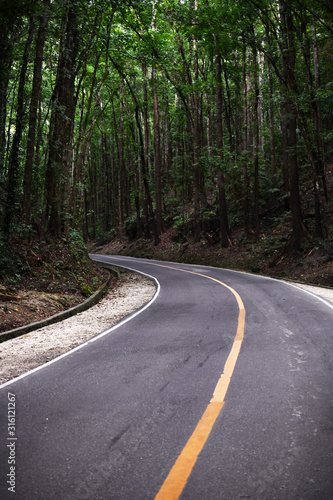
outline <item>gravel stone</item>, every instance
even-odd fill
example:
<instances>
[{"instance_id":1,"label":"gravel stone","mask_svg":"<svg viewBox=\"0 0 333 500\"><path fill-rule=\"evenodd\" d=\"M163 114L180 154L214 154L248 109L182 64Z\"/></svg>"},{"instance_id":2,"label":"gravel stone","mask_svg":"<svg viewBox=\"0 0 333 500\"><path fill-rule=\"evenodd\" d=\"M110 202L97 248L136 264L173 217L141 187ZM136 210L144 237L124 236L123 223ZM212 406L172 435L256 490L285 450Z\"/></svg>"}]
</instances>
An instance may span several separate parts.
<instances>
[{"instance_id":1,"label":"gravel stone","mask_svg":"<svg viewBox=\"0 0 333 500\"><path fill-rule=\"evenodd\" d=\"M57 323L34 331L28 334L0 343L0 384L7 382L67 352L95 336L117 324L121 319L135 311L150 301L155 294L156 290L154 282L140 274L128 272L121 278L121 285L114 291L110 290L98 304L83 312Z\"/></svg>"}]
</instances>

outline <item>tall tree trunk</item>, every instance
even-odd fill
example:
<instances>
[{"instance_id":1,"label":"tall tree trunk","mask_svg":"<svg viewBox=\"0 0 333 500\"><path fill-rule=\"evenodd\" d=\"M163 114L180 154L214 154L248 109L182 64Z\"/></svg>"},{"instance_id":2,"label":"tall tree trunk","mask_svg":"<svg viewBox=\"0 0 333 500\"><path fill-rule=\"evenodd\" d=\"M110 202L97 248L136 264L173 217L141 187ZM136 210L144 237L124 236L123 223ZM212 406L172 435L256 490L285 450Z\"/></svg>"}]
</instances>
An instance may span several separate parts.
<instances>
[{"instance_id":1,"label":"tall tree trunk","mask_svg":"<svg viewBox=\"0 0 333 500\"><path fill-rule=\"evenodd\" d=\"M268 82L268 86L269 108L269 123L270 145L270 152L271 170L272 176L276 176L276 158L275 135L274 115L273 94L273 85L272 72L271 63L269 60L267 64Z\"/></svg>"},{"instance_id":2,"label":"tall tree trunk","mask_svg":"<svg viewBox=\"0 0 333 500\"><path fill-rule=\"evenodd\" d=\"M312 26L314 40L313 41L313 71L312 73L311 45L307 29L307 17L302 24L302 49L307 70L308 89L311 103L313 127L309 126L309 122L302 109L297 109L298 124L305 142L313 173L313 184L315 215L315 222L316 236L321 238L328 236L328 225L326 220L325 207L328 200L328 196L325 175L323 152L323 146L321 136L321 119L320 106L316 94L320 86L319 63L319 56L316 41L315 28Z\"/></svg>"},{"instance_id":3,"label":"tall tree trunk","mask_svg":"<svg viewBox=\"0 0 333 500\"><path fill-rule=\"evenodd\" d=\"M216 118L217 140L217 147L221 162L221 165L218 170L218 180L219 202L220 235L221 239L221 246L226 249L229 245L230 239L227 208L225 189L224 173L223 172L224 155L223 120L223 107L222 84L221 56L217 46L217 40L215 40L216 46L215 64L216 74Z\"/></svg>"},{"instance_id":4,"label":"tall tree trunk","mask_svg":"<svg viewBox=\"0 0 333 500\"><path fill-rule=\"evenodd\" d=\"M166 172L168 183L168 188L171 188L170 183L172 163L173 158L172 147L172 131L170 113L169 101L167 101L166 110L166 132L165 147L166 151L165 154Z\"/></svg>"},{"instance_id":5,"label":"tall tree trunk","mask_svg":"<svg viewBox=\"0 0 333 500\"><path fill-rule=\"evenodd\" d=\"M291 0L280 0L280 8L283 54L282 52L283 68L283 74L286 87L286 93L287 103L289 107L288 111L287 128L287 146L289 162L290 198L290 205L292 217L292 231L291 248L295 250L300 249L304 235L300 195L299 188L299 177L297 155L297 123L295 105L293 98L296 92L295 84L295 75L296 53L292 12Z\"/></svg>"},{"instance_id":6,"label":"tall tree trunk","mask_svg":"<svg viewBox=\"0 0 333 500\"><path fill-rule=\"evenodd\" d=\"M154 228L155 246L160 242L160 235L165 231L162 215L162 169L161 154L160 135L159 114L156 85L156 69L153 65L151 78L152 82L153 106L154 141L154 155L155 177L155 192L156 214L156 226L154 223ZM157 0L153 0L152 5L153 16L152 25L154 32L156 28L156 6Z\"/></svg>"},{"instance_id":7,"label":"tall tree trunk","mask_svg":"<svg viewBox=\"0 0 333 500\"><path fill-rule=\"evenodd\" d=\"M257 241L259 238L259 118L258 114L259 110L259 83L258 79L257 58L257 54L256 49L257 48L253 47L253 68L254 90L254 98L253 121L253 126L254 130L253 135L253 144L254 166L254 215L255 237Z\"/></svg>"},{"instance_id":8,"label":"tall tree trunk","mask_svg":"<svg viewBox=\"0 0 333 500\"><path fill-rule=\"evenodd\" d=\"M137 235L140 239L143 235L142 227L141 214L141 210L140 189L140 174L139 169L135 162L133 167L134 195L135 206L137 222Z\"/></svg>"},{"instance_id":9,"label":"tall tree trunk","mask_svg":"<svg viewBox=\"0 0 333 500\"><path fill-rule=\"evenodd\" d=\"M308 148L308 152L312 166L313 172L313 188L314 196L315 218L315 228L316 236L322 238L323 236L322 214L319 171L320 155L320 148L318 151L318 138L315 138L319 131L316 127L317 117L317 108L315 100L315 92L313 82L311 63L311 51L310 42L307 33L307 23L305 19L302 19L300 40L306 69L308 89L311 101L314 134L313 141L308 126L308 120L304 117L303 112L299 110L298 113L299 120L303 120L299 125Z\"/></svg>"},{"instance_id":10,"label":"tall tree trunk","mask_svg":"<svg viewBox=\"0 0 333 500\"><path fill-rule=\"evenodd\" d=\"M0 31L0 173L4 173L6 145L6 117L7 99L7 95L12 59L12 43L10 39L10 31L8 27L2 24ZM0 181L2 181L1 176Z\"/></svg>"},{"instance_id":11,"label":"tall tree trunk","mask_svg":"<svg viewBox=\"0 0 333 500\"><path fill-rule=\"evenodd\" d=\"M157 245L160 236L165 230L162 213L162 172L161 155L160 136L159 113L157 96L156 85L156 71L153 66L152 73L152 90L153 94L154 138L154 153L155 175L155 185L156 207L156 229L155 242Z\"/></svg>"},{"instance_id":12,"label":"tall tree trunk","mask_svg":"<svg viewBox=\"0 0 333 500\"><path fill-rule=\"evenodd\" d=\"M249 198L249 191L250 189L249 184L248 167L247 163L248 159L249 135L248 130L249 126L248 109L248 89L246 68L247 50L245 42L243 40L242 67L243 93L243 175L244 187L243 202L244 222L246 235L249 236L250 234L250 224L249 211L250 207Z\"/></svg>"},{"instance_id":13,"label":"tall tree trunk","mask_svg":"<svg viewBox=\"0 0 333 500\"><path fill-rule=\"evenodd\" d=\"M82 189L85 181L86 173L85 168L87 153L98 116L101 116L98 112L102 106L99 97L100 91L103 83L109 74L108 66L106 64L106 69L97 85L96 84L96 76L100 60L101 54L100 52L96 56L94 71L87 103L85 107L85 117L82 124L80 124L79 143L77 155L78 159L75 165L73 183L73 187L71 193L71 203L73 207L72 222L72 226L81 226ZM91 118L91 109L94 100L93 116L89 127L88 123ZM83 106L84 97L82 97L82 108ZM113 99L111 95L110 100Z\"/></svg>"},{"instance_id":14,"label":"tall tree trunk","mask_svg":"<svg viewBox=\"0 0 333 500\"><path fill-rule=\"evenodd\" d=\"M199 129L200 131L199 116L199 102L198 91L196 88L193 95L193 139L194 161L194 240L199 242L200 238L201 229L200 212L200 136ZM193 41L194 61L194 77L195 81L197 83L199 75L197 44L195 37ZM198 10L198 2L195 0L195 10Z\"/></svg>"},{"instance_id":15,"label":"tall tree trunk","mask_svg":"<svg viewBox=\"0 0 333 500\"><path fill-rule=\"evenodd\" d=\"M40 18L39 28L36 43L36 51L34 67L34 72L30 105L29 127L27 141L27 146L26 159L23 183L23 194L22 211L25 224L29 224L31 215L31 190L33 167L35 147L36 128L41 85L42 81L42 67L44 46L49 14L48 9L50 4L50 0L44 0L44 11Z\"/></svg>"},{"instance_id":16,"label":"tall tree trunk","mask_svg":"<svg viewBox=\"0 0 333 500\"><path fill-rule=\"evenodd\" d=\"M281 124L282 146L282 154L283 176L283 185L284 203L284 207L286 211L290 211L290 185L289 166L288 143L288 129L287 125L288 121L288 105L286 101L282 103L281 112Z\"/></svg>"},{"instance_id":17,"label":"tall tree trunk","mask_svg":"<svg viewBox=\"0 0 333 500\"><path fill-rule=\"evenodd\" d=\"M120 241L124 240L123 239L124 211L124 197L125 193L124 180L124 145L123 141L124 137L124 116L123 93L123 83L121 80L120 85L119 97L120 103L120 109L119 130L117 143L118 145L118 210L119 224L118 228Z\"/></svg>"},{"instance_id":18,"label":"tall tree trunk","mask_svg":"<svg viewBox=\"0 0 333 500\"><path fill-rule=\"evenodd\" d=\"M102 150L102 176L105 180L103 185L104 215L104 223L103 228L105 232L109 231L111 226L110 223L110 193L109 189L110 185L110 170L108 148L107 134L103 131L101 136Z\"/></svg>"},{"instance_id":19,"label":"tall tree trunk","mask_svg":"<svg viewBox=\"0 0 333 500\"><path fill-rule=\"evenodd\" d=\"M319 170L322 177L322 180L324 191L325 198L328 202L328 193L326 180L325 175L325 170L324 166L325 162L323 157L324 155L324 149L322 137L322 127L321 104L319 99L316 95L313 101L314 115L314 127L316 143L320 161ZM314 70L315 90L317 93L321 85L320 81L319 60L319 55L316 32L316 27L314 22L312 26L313 40L313 66Z\"/></svg>"},{"instance_id":20,"label":"tall tree trunk","mask_svg":"<svg viewBox=\"0 0 333 500\"><path fill-rule=\"evenodd\" d=\"M229 138L230 150L234 151L236 147L233 131L234 120L233 116L232 99L230 87L229 82L228 73L226 67L225 60L224 62L224 77L226 88L227 100L228 104L226 114L226 118L227 126L229 134ZM222 98L223 96L223 86L222 88Z\"/></svg>"},{"instance_id":21,"label":"tall tree trunk","mask_svg":"<svg viewBox=\"0 0 333 500\"><path fill-rule=\"evenodd\" d=\"M35 27L34 17L30 17L30 21L28 37L26 42L23 56L19 82L17 104L17 111L16 116L15 131L12 143L9 165L8 176L7 198L4 219L4 231L7 236L9 236L11 226L13 217L17 210L16 206L17 200L17 194L19 167L19 152L24 126L24 114L25 92L25 83L28 64L29 54L33 38Z\"/></svg>"},{"instance_id":22,"label":"tall tree trunk","mask_svg":"<svg viewBox=\"0 0 333 500\"><path fill-rule=\"evenodd\" d=\"M150 236L151 228L155 227L153 207L149 184L148 180L149 176L145 155L145 149L144 140L142 132L142 126L140 120L140 106L136 94L135 94L131 85L126 76L119 65L114 59L110 57L110 59L115 67L126 83L128 87L135 105L135 119L137 127L139 138L139 156L140 160L141 168L142 179L144 187L144 212L146 221L145 226L145 235L148 239Z\"/></svg>"},{"instance_id":23,"label":"tall tree trunk","mask_svg":"<svg viewBox=\"0 0 333 500\"><path fill-rule=\"evenodd\" d=\"M145 63L143 63L142 66L144 80L143 81L143 101L144 99L143 108L143 117L144 139L144 148L143 152L144 154L143 158L145 163L144 170L148 175L149 169L149 119L148 102L147 79L147 67ZM150 232L150 222L148 200L147 196L144 196L143 202L143 206L144 224L146 236L148 236Z\"/></svg>"},{"instance_id":24,"label":"tall tree trunk","mask_svg":"<svg viewBox=\"0 0 333 500\"><path fill-rule=\"evenodd\" d=\"M144 149L146 165L146 171L148 171L149 165L148 166L149 152L149 120L148 105L149 107L148 101L147 78L147 67L145 63L142 64L143 75L144 79L143 80L143 117L144 139Z\"/></svg>"},{"instance_id":25,"label":"tall tree trunk","mask_svg":"<svg viewBox=\"0 0 333 500\"><path fill-rule=\"evenodd\" d=\"M53 97L53 105L50 128L49 156L47 165L45 183L45 196L44 217L47 222L46 232L59 236L66 233L69 226L68 202L69 192L69 171L71 163L75 108L76 107L75 92L76 57L78 48L78 29L76 13L73 6L68 7L64 20L64 41L59 57L57 77ZM67 187L62 191L62 185Z\"/></svg>"}]
</instances>

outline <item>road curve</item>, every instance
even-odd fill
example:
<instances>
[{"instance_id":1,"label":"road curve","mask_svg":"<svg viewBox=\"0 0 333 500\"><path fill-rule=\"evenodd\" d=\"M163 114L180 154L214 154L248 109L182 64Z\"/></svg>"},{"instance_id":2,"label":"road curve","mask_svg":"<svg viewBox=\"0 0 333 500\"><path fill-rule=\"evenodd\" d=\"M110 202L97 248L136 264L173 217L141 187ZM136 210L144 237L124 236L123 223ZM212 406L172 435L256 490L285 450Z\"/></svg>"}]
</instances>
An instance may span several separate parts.
<instances>
[{"instance_id":1,"label":"road curve","mask_svg":"<svg viewBox=\"0 0 333 500\"><path fill-rule=\"evenodd\" d=\"M137 270L152 276L158 281L160 288L152 303L142 312L41 369L0 388L0 499L14 498L13 487L18 500L44 499L81 500L183 499L194 500L236 499L323 500L333 498L332 464L333 458L332 414L333 308L320 299L279 281L221 269L153 261L116 256L93 256L97 260Z\"/></svg>"}]
</instances>

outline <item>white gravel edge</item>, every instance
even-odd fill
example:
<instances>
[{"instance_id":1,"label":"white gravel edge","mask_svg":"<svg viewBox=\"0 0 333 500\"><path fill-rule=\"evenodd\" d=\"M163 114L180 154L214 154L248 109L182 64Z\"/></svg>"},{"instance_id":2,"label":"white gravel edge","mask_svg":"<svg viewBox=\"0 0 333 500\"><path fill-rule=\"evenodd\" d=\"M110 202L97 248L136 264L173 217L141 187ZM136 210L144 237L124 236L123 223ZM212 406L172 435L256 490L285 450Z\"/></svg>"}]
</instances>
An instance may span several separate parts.
<instances>
[{"instance_id":1,"label":"white gravel edge","mask_svg":"<svg viewBox=\"0 0 333 500\"><path fill-rule=\"evenodd\" d=\"M122 279L121 285L114 293L111 289L99 303L87 310L58 323L41 328L23 336L6 341L0 344L0 388L7 386L28 375L56 361L89 343L98 339L114 330L141 313L155 301L159 293L160 287L158 281L150 275L143 275L143 273L127 273Z\"/></svg>"},{"instance_id":2,"label":"white gravel edge","mask_svg":"<svg viewBox=\"0 0 333 500\"><path fill-rule=\"evenodd\" d=\"M333 289L328 288L324 288L316 286L297 283L285 282L288 283L288 284L297 288L301 288L302 289L308 293L317 297L324 301L328 306L333 308Z\"/></svg>"}]
</instances>

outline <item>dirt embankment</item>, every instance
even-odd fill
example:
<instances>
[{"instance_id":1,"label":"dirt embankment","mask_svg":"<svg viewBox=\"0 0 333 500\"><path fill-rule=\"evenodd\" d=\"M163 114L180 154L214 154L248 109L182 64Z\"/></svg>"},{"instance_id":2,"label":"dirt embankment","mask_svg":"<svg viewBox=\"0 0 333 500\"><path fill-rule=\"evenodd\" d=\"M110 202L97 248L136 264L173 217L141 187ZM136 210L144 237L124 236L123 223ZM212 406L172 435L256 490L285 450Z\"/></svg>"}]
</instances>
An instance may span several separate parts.
<instances>
[{"instance_id":1,"label":"dirt embankment","mask_svg":"<svg viewBox=\"0 0 333 500\"><path fill-rule=\"evenodd\" d=\"M65 243L55 241L47 243L32 242L23 244L13 244L11 250L16 255L17 271L5 272L0 277L0 332L4 332L27 324L41 320L70 308L84 301L102 286L109 279L110 273L89 259L85 249L76 248ZM115 279L110 284L111 289L115 284Z\"/></svg>"},{"instance_id":2,"label":"dirt embankment","mask_svg":"<svg viewBox=\"0 0 333 500\"><path fill-rule=\"evenodd\" d=\"M90 243L88 252L114 255L119 254L143 258L205 265L262 274L267 276L321 286L333 287L333 244L320 245L316 243L310 244L301 252L282 256L280 260L272 267L271 263L273 257L281 246L271 244L271 237L269 233L261 235L261 240L256 244L251 243L243 244L236 241L230 248L221 248L218 243L214 243L205 237L199 242L194 242L190 239L182 240L175 228L169 228L161 237L161 241L157 247L154 243L143 239L134 241L114 239L108 243Z\"/></svg>"}]
</instances>

